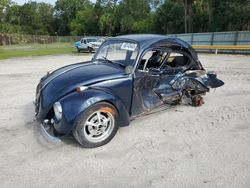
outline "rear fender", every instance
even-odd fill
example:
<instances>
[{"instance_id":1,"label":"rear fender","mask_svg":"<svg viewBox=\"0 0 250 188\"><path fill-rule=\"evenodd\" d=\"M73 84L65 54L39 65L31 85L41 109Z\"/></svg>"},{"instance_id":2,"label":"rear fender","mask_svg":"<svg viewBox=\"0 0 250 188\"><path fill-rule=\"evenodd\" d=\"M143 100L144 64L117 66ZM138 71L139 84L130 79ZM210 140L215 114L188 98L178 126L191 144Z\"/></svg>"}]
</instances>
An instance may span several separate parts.
<instances>
[{"instance_id":1,"label":"rear fender","mask_svg":"<svg viewBox=\"0 0 250 188\"><path fill-rule=\"evenodd\" d=\"M201 78L202 77L199 77L191 76L183 74L181 75L177 75L177 78L174 78L170 83L173 89L178 90L176 91L190 90L188 91L195 90L197 91L208 92L209 90L208 86L207 88L206 86Z\"/></svg>"},{"instance_id":2,"label":"rear fender","mask_svg":"<svg viewBox=\"0 0 250 188\"><path fill-rule=\"evenodd\" d=\"M190 85L190 83L195 85L195 83L202 86L208 90L211 88L215 88L220 87L225 84L224 83L223 81L218 79L216 74L213 72L207 72L203 70L199 71L189 71L186 73L181 77L180 76L180 80L185 80L186 82L186 86Z\"/></svg>"},{"instance_id":3,"label":"rear fender","mask_svg":"<svg viewBox=\"0 0 250 188\"><path fill-rule=\"evenodd\" d=\"M121 100L112 94L102 90L90 88L90 89L85 90L80 93L74 92L66 96L60 100L59 101L61 104L63 111L63 116L62 123L57 124L59 125L55 125L56 130L61 133L66 134L70 132L75 126L77 118L89 107L94 104L100 102L105 101L110 103L117 109L118 113L118 125L121 126L125 126L129 125L130 121L129 114Z\"/></svg>"},{"instance_id":4,"label":"rear fender","mask_svg":"<svg viewBox=\"0 0 250 188\"><path fill-rule=\"evenodd\" d=\"M218 79L216 74L213 72L208 72L207 75L208 76L202 79L205 86L209 88L215 88L220 87L224 85L224 82L222 80Z\"/></svg>"},{"instance_id":5,"label":"rear fender","mask_svg":"<svg viewBox=\"0 0 250 188\"><path fill-rule=\"evenodd\" d=\"M202 79L198 78L186 77L185 79L186 81L184 89L187 90L193 90L207 92L209 91L209 89L204 83Z\"/></svg>"}]
</instances>

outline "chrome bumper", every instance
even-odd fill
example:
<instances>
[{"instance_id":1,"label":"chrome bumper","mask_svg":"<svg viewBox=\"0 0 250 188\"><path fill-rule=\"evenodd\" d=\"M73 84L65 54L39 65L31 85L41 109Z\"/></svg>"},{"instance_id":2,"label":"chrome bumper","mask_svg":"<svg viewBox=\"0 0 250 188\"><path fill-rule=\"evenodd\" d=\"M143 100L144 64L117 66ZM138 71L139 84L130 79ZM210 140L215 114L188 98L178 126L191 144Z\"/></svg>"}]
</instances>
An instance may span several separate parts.
<instances>
[{"instance_id":1,"label":"chrome bumper","mask_svg":"<svg viewBox=\"0 0 250 188\"><path fill-rule=\"evenodd\" d=\"M61 144L61 139L53 135L52 127L53 126L49 124L49 120L44 120L43 123L40 124L40 126L42 134L48 142L58 145Z\"/></svg>"}]
</instances>

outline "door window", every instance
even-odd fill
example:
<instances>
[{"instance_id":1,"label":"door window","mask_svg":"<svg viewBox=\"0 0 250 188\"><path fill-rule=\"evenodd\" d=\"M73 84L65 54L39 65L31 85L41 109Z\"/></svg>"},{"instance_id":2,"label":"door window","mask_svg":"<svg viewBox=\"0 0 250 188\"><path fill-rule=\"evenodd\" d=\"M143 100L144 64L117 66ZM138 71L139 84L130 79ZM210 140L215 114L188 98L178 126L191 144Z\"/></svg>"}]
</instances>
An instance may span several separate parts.
<instances>
[{"instance_id":1,"label":"door window","mask_svg":"<svg viewBox=\"0 0 250 188\"><path fill-rule=\"evenodd\" d=\"M139 65L138 71L148 71L148 69L153 68L159 69L163 63L165 58L167 54L167 52L164 52L160 50L151 50L147 52L143 55L143 56Z\"/></svg>"}]
</instances>

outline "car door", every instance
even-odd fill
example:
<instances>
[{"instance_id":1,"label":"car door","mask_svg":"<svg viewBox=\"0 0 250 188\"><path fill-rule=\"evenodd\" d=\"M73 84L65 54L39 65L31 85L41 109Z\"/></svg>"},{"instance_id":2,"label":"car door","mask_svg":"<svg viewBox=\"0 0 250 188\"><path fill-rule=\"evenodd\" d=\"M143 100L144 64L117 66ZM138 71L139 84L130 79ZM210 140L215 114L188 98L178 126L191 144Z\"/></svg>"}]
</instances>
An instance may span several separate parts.
<instances>
[{"instance_id":1,"label":"car door","mask_svg":"<svg viewBox=\"0 0 250 188\"><path fill-rule=\"evenodd\" d=\"M137 68L134 74L134 82L133 93L132 106L131 113L132 111L132 116L135 116L140 114L151 110L156 107L161 105L163 102L158 94L155 93L154 88L157 88L161 80L160 71L162 64L168 53L161 50L154 50L154 49L146 52L141 59ZM157 53L161 53L162 54L157 54Z\"/></svg>"},{"instance_id":2,"label":"car door","mask_svg":"<svg viewBox=\"0 0 250 188\"><path fill-rule=\"evenodd\" d=\"M87 39L82 39L81 42L81 49L87 49Z\"/></svg>"}]
</instances>

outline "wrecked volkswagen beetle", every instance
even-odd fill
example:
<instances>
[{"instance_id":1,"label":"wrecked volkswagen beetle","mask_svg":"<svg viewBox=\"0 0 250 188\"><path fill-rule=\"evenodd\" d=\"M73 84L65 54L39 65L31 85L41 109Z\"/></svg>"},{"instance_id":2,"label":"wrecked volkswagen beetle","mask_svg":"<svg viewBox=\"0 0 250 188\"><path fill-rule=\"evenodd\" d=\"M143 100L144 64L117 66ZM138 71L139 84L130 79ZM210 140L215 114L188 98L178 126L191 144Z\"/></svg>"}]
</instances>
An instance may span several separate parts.
<instances>
[{"instance_id":1,"label":"wrecked volkswagen beetle","mask_svg":"<svg viewBox=\"0 0 250 188\"><path fill-rule=\"evenodd\" d=\"M182 103L188 104L194 106L201 106L204 102L202 96L206 94L212 88L216 88L224 85L223 81L219 80L215 72L209 72L205 71L199 60L196 52L188 43L176 38L171 38L161 35L125 35L111 38L104 42L95 54L91 61L69 65L49 73L41 79L37 87L35 105L36 119L41 122L42 133L50 140L54 142L60 142L60 137L68 134L72 132L75 139L84 147L90 148L101 146L109 142L115 135L119 127L125 126L129 125L131 119L139 115L147 113L163 105L174 105Z\"/></svg>"}]
</instances>

